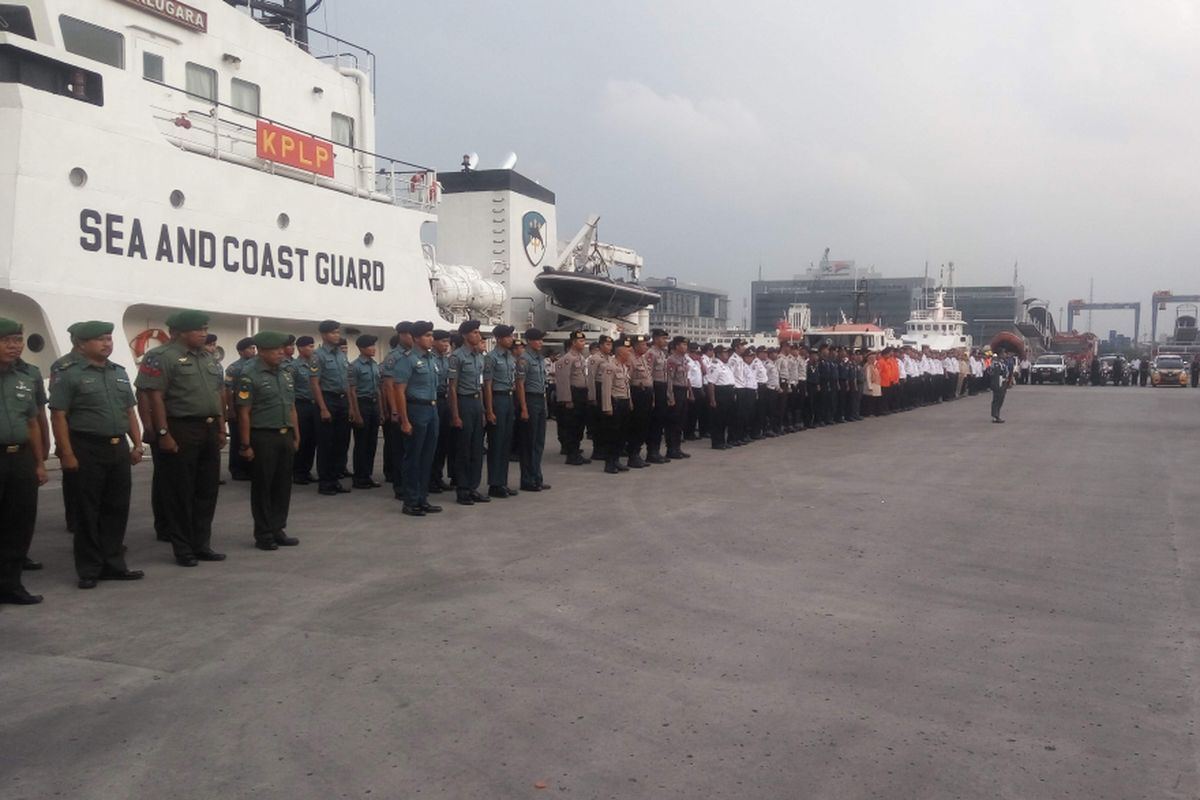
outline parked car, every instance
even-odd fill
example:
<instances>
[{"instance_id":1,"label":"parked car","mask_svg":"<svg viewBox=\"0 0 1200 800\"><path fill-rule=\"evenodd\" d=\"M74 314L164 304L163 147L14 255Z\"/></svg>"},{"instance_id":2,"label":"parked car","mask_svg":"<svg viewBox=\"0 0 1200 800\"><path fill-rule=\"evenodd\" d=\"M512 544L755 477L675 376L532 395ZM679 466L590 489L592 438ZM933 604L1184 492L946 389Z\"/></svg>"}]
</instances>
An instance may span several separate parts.
<instances>
[{"instance_id":1,"label":"parked car","mask_svg":"<svg viewBox=\"0 0 1200 800\"><path fill-rule=\"evenodd\" d=\"M1059 354L1046 354L1038 357L1031 369L1031 381L1036 384L1047 383L1057 383L1061 385L1066 385L1067 365L1064 356Z\"/></svg>"},{"instance_id":2,"label":"parked car","mask_svg":"<svg viewBox=\"0 0 1200 800\"><path fill-rule=\"evenodd\" d=\"M1187 387L1189 378L1188 366L1180 355L1160 355L1152 362L1150 375L1152 387L1164 386Z\"/></svg>"}]
</instances>

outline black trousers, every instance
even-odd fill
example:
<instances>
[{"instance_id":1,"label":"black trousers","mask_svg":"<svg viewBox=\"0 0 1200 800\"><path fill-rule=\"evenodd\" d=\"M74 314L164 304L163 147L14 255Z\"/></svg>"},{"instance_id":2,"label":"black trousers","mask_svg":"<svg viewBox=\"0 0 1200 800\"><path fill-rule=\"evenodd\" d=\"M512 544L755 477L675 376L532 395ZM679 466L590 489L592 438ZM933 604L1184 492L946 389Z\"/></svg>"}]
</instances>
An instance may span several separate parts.
<instances>
[{"instance_id":1,"label":"black trousers","mask_svg":"<svg viewBox=\"0 0 1200 800\"><path fill-rule=\"evenodd\" d=\"M70 438L79 465L73 490L76 509L74 540L74 558L76 571L80 578L98 578L103 572L122 572L127 569L123 548L130 507L131 479L130 451L127 439L122 434L115 443L108 437L99 437L71 431Z\"/></svg>"},{"instance_id":2,"label":"black trousers","mask_svg":"<svg viewBox=\"0 0 1200 800\"><path fill-rule=\"evenodd\" d=\"M708 437L710 430L711 407L708 402L706 387L702 386L698 388L693 387L693 402L691 407L694 415L697 429L696 434L701 438Z\"/></svg>"},{"instance_id":3,"label":"black trousers","mask_svg":"<svg viewBox=\"0 0 1200 800\"><path fill-rule=\"evenodd\" d=\"M624 450L626 456L639 456L648 436L654 400L653 388L646 386L631 386L631 409L628 430L629 434L626 440Z\"/></svg>"},{"instance_id":4,"label":"black trousers","mask_svg":"<svg viewBox=\"0 0 1200 800\"><path fill-rule=\"evenodd\" d=\"M631 405L630 399L611 397L612 414L604 414L597 405L597 424L596 447L597 453L603 456L607 463L613 463L617 461L628 438L628 430Z\"/></svg>"},{"instance_id":5,"label":"black trousers","mask_svg":"<svg viewBox=\"0 0 1200 800\"><path fill-rule=\"evenodd\" d=\"M170 541L168 525L164 508L164 472L160 467L162 459L158 449L157 437L153 436L149 441L148 446L152 457L151 497L151 506L153 521L153 525L157 541ZM68 507L68 519L75 520L74 503L73 498L67 499ZM65 496L67 491L67 473L63 473Z\"/></svg>"},{"instance_id":6,"label":"black trousers","mask_svg":"<svg viewBox=\"0 0 1200 800\"><path fill-rule=\"evenodd\" d=\"M293 459L294 473L296 477L305 479L311 474L314 463L317 445L317 424L319 420L319 411L315 402L311 400L297 399L295 405L300 437L300 446Z\"/></svg>"},{"instance_id":7,"label":"black trousers","mask_svg":"<svg viewBox=\"0 0 1200 800\"><path fill-rule=\"evenodd\" d=\"M445 394L439 394L437 400L439 430L430 477L430 487L442 483L444 476L449 475L452 480L455 474L453 463L455 451L455 437L457 433L457 429L451 427L449 402Z\"/></svg>"},{"instance_id":8,"label":"black trousers","mask_svg":"<svg viewBox=\"0 0 1200 800\"><path fill-rule=\"evenodd\" d=\"M647 453L651 455L660 454L661 447L668 422L668 405L667 400L668 392L667 383L655 381L653 385L654 406L651 411L650 422L646 441Z\"/></svg>"},{"instance_id":9,"label":"black trousers","mask_svg":"<svg viewBox=\"0 0 1200 800\"><path fill-rule=\"evenodd\" d=\"M729 435L731 422L736 412L736 393L733 386L714 386L714 398L716 402L716 407L709 406L710 412L709 416L711 445L714 448L720 448L727 444L731 439Z\"/></svg>"},{"instance_id":10,"label":"black trousers","mask_svg":"<svg viewBox=\"0 0 1200 800\"><path fill-rule=\"evenodd\" d=\"M328 421L318 419L317 426L318 431L316 459L320 489L333 489L338 483L346 461L350 438L351 425L349 419L349 402L345 394L325 392L324 399L332 418Z\"/></svg>"},{"instance_id":11,"label":"black trousers","mask_svg":"<svg viewBox=\"0 0 1200 800\"><path fill-rule=\"evenodd\" d=\"M509 473L510 456L515 419L515 405L513 395L493 392L492 409L496 419L495 424L491 426L488 444L488 482L489 488L503 487L507 488Z\"/></svg>"},{"instance_id":12,"label":"black trousers","mask_svg":"<svg viewBox=\"0 0 1200 800\"><path fill-rule=\"evenodd\" d=\"M281 433L279 429L251 429L250 442L255 455L251 465L251 509L254 527L253 535L256 542L268 543L283 535L288 522L294 465L293 433L290 428Z\"/></svg>"},{"instance_id":13,"label":"black trousers","mask_svg":"<svg viewBox=\"0 0 1200 800\"><path fill-rule=\"evenodd\" d=\"M752 438L761 438L766 429L768 414L768 408L769 400L767 387L765 383L759 383L757 389L751 433Z\"/></svg>"},{"instance_id":14,"label":"black trousers","mask_svg":"<svg viewBox=\"0 0 1200 800\"><path fill-rule=\"evenodd\" d=\"M374 398L358 397L359 410L363 421L361 426L352 426L354 443L353 452L353 474L355 483L371 481L378 445L380 420L378 400Z\"/></svg>"},{"instance_id":15,"label":"black trousers","mask_svg":"<svg viewBox=\"0 0 1200 800\"><path fill-rule=\"evenodd\" d=\"M28 443L21 445L16 452L9 453L7 447L0 443L0 538L0 593L14 593L22 590L22 565L28 554L36 522L38 489L33 452Z\"/></svg>"},{"instance_id":16,"label":"black trousers","mask_svg":"<svg viewBox=\"0 0 1200 800\"><path fill-rule=\"evenodd\" d=\"M188 557L211 550L212 522L217 503L220 474L220 436L222 423L219 418L207 423L204 418L170 418L167 425L179 449L174 453L159 452L163 474L163 509L166 517L167 531L176 557Z\"/></svg>"},{"instance_id":17,"label":"black trousers","mask_svg":"<svg viewBox=\"0 0 1200 800\"><path fill-rule=\"evenodd\" d=\"M520 443L520 481L522 486L541 486L543 482L542 465L544 451L547 417L546 395L533 393L526 396L526 403L529 419L523 422Z\"/></svg>"},{"instance_id":18,"label":"black trousers","mask_svg":"<svg viewBox=\"0 0 1200 800\"><path fill-rule=\"evenodd\" d=\"M569 396L573 407L567 408L565 399L558 409L558 425L560 433L560 440L567 455L581 454L584 426L584 417L587 407L587 388L571 387Z\"/></svg>"},{"instance_id":19,"label":"black trousers","mask_svg":"<svg viewBox=\"0 0 1200 800\"><path fill-rule=\"evenodd\" d=\"M400 435L396 426L391 420L390 416L382 420L383 460L382 468L385 481L393 482L395 467L394 455L395 447L395 437Z\"/></svg>"},{"instance_id":20,"label":"black trousers","mask_svg":"<svg viewBox=\"0 0 1200 800\"><path fill-rule=\"evenodd\" d=\"M991 414L993 418L998 418L1006 397L1007 387L1001 384L999 388L993 388L993 393L991 408Z\"/></svg>"},{"instance_id":21,"label":"black trousers","mask_svg":"<svg viewBox=\"0 0 1200 800\"><path fill-rule=\"evenodd\" d=\"M735 442L749 440L752 434L757 393L755 389L747 388L737 388L736 393L736 411L731 426L731 440Z\"/></svg>"},{"instance_id":22,"label":"black trousers","mask_svg":"<svg viewBox=\"0 0 1200 800\"><path fill-rule=\"evenodd\" d=\"M826 424L831 424L835 421L837 413L837 406L838 390L835 384L827 384L822 387L821 395L823 400L823 419Z\"/></svg>"},{"instance_id":23,"label":"black trousers","mask_svg":"<svg viewBox=\"0 0 1200 800\"><path fill-rule=\"evenodd\" d=\"M688 398L688 389L674 386L672 393L673 406L668 407L666 420L665 435L668 455L680 452L681 448L684 425L687 417L689 403Z\"/></svg>"},{"instance_id":24,"label":"black trousers","mask_svg":"<svg viewBox=\"0 0 1200 800\"><path fill-rule=\"evenodd\" d=\"M482 400L477 396L467 396L459 395L457 399L459 414L463 427L454 433L455 453L453 461L454 477L457 491L462 494L478 490L481 485L484 453L484 422Z\"/></svg>"},{"instance_id":25,"label":"black trousers","mask_svg":"<svg viewBox=\"0 0 1200 800\"><path fill-rule=\"evenodd\" d=\"M240 441L239 422L236 412L228 422L228 441L235 444L229 447L228 458L228 469L230 476L236 479L244 479L250 477L250 465L241 455L237 446Z\"/></svg>"}]
</instances>

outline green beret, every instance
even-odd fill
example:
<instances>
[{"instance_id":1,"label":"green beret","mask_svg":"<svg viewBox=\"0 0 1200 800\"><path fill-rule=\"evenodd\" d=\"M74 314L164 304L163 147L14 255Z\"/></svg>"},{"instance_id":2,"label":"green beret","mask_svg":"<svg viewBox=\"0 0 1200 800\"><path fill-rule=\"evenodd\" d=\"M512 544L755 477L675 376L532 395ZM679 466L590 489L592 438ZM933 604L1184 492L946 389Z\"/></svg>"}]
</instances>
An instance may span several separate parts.
<instances>
[{"instance_id":1,"label":"green beret","mask_svg":"<svg viewBox=\"0 0 1200 800\"><path fill-rule=\"evenodd\" d=\"M73 338L80 341L85 341L95 339L113 332L114 328L114 324L109 322L91 320L89 321L82 321L75 323L68 328L68 331Z\"/></svg>"},{"instance_id":2,"label":"green beret","mask_svg":"<svg viewBox=\"0 0 1200 800\"><path fill-rule=\"evenodd\" d=\"M169 328L182 332L199 330L208 326L209 322L209 315L203 312L194 310L182 310L176 312L167 318L166 323Z\"/></svg>"},{"instance_id":3,"label":"green beret","mask_svg":"<svg viewBox=\"0 0 1200 800\"><path fill-rule=\"evenodd\" d=\"M19 323L13 320L5 318L0 318L0 336L9 336L18 335L23 333L23 326Z\"/></svg>"},{"instance_id":4,"label":"green beret","mask_svg":"<svg viewBox=\"0 0 1200 800\"><path fill-rule=\"evenodd\" d=\"M261 350L279 348L284 347L288 342L289 337L287 333L272 331L261 331L253 337L253 343Z\"/></svg>"}]
</instances>

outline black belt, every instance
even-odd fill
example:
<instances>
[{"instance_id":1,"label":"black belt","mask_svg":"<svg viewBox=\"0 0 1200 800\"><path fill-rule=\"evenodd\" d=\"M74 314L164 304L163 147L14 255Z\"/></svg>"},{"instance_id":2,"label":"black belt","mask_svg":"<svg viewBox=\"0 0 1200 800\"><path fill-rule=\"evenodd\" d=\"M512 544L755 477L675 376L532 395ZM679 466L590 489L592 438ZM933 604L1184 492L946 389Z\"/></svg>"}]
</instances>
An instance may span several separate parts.
<instances>
[{"instance_id":1,"label":"black belt","mask_svg":"<svg viewBox=\"0 0 1200 800\"><path fill-rule=\"evenodd\" d=\"M281 427L277 428L263 427L256 427L251 430L270 433L287 434L293 430L289 427Z\"/></svg>"},{"instance_id":2,"label":"black belt","mask_svg":"<svg viewBox=\"0 0 1200 800\"><path fill-rule=\"evenodd\" d=\"M495 396L500 395L504 396L508 396L513 394L513 390L497 390L493 389L492 393L494 397Z\"/></svg>"},{"instance_id":3,"label":"black belt","mask_svg":"<svg viewBox=\"0 0 1200 800\"><path fill-rule=\"evenodd\" d=\"M29 442L23 442L25 443L13 444L8 444L0 445L0 454L15 454L23 451L29 447Z\"/></svg>"},{"instance_id":4,"label":"black belt","mask_svg":"<svg viewBox=\"0 0 1200 800\"><path fill-rule=\"evenodd\" d=\"M440 399L446 399L447 397L447 392L438 392L437 396L439 400Z\"/></svg>"},{"instance_id":5,"label":"black belt","mask_svg":"<svg viewBox=\"0 0 1200 800\"><path fill-rule=\"evenodd\" d=\"M406 395L406 402L409 404L425 405L436 406L436 400L430 400L413 398Z\"/></svg>"},{"instance_id":6,"label":"black belt","mask_svg":"<svg viewBox=\"0 0 1200 800\"><path fill-rule=\"evenodd\" d=\"M357 396L358 402L377 402L378 398L374 396Z\"/></svg>"},{"instance_id":7,"label":"black belt","mask_svg":"<svg viewBox=\"0 0 1200 800\"><path fill-rule=\"evenodd\" d=\"M116 445L125 441L125 434L113 436L106 436L82 432L71 430L69 433L71 438L87 441L99 444Z\"/></svg>"},{"instance_id":8,"label":"black belt","mask_svg":"<svg viewBox=\"0 0 1200 800\"><path fill-rule=\"evenodd\" d=\"M213 415L211 416L190 416L168 417L168 424L172 421L193 422L201 422L205 424L211 424L221 419L219 415Z\"/></svg>"},{"instance_id":9,"label":"black belt","mask_svg":"<svg viewBox=\"0 0 1200 800\"><path fill-rule=\"evenodd\" d=\"M466 398L473 399L477 399L481 396L477 391L476 393L464 394L460 393L456 396L461 399Z\"/></svg>"},{"instance_id":10,"label":"black belt","mask_svg":"<svg viewBox=\"0 0 1200 800\"><path fill-rule=\"evenodd\" d=\"M322 390L322 394L326 396L331 395L338 398L345 398L347 393L343 392L339 392L334 390Z\"/></svg>"}]
</instances>

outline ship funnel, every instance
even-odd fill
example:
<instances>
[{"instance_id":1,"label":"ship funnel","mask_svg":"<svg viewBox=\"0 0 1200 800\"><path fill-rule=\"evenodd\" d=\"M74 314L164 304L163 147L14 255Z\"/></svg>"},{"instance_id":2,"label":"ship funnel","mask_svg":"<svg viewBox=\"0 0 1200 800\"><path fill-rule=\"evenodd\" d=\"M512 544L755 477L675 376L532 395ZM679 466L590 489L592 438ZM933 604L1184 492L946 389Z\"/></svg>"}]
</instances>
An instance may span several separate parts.
<instances>
[{"instance_id":1,"label":"ship funnel","mask_svg":"<svg viewBox=\"0 0 1200 800\"><path fill-rule=\"evenodd\" d=\"M504 170L511 170L514 168L517 161L517 155L513 152L510 151L501 164L499 169Z\"/></svg>"}]
</instances>

